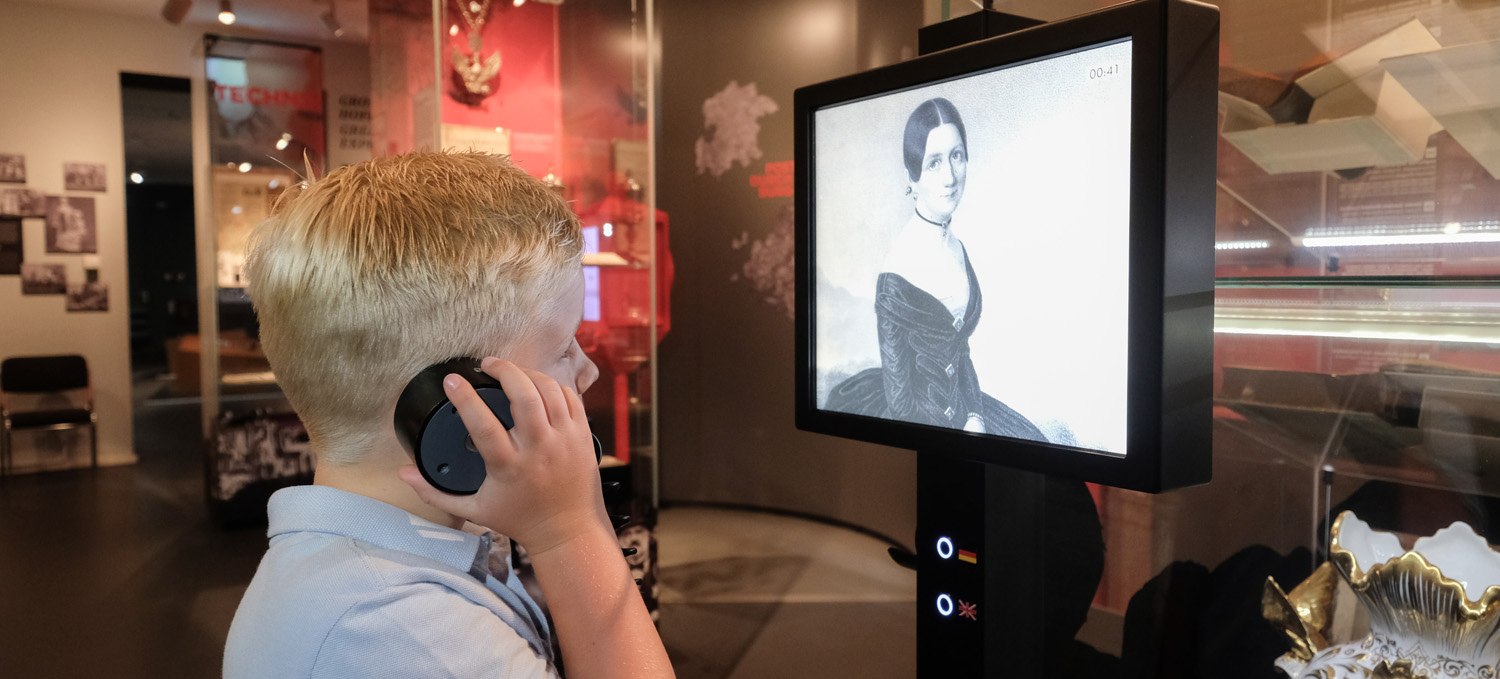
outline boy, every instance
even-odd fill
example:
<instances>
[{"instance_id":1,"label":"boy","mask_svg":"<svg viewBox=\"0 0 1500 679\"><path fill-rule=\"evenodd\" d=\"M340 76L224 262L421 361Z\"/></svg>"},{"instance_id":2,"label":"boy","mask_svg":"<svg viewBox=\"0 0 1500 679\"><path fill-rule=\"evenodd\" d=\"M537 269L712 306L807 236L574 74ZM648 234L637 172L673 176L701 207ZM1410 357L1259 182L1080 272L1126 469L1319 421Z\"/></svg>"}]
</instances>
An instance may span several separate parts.
<instances>
[{"instance_id":1,"label":"boy","mask_svg":"<svg viewBox=\"0 0 1500 679\"><path fill-rule=\"evenodd\" d=\"M231 625L224 661L224 677L555 677L548 620L507 566L511 538L527 548L553 617L569 677L671 677L668 659L624 562L604 510L586 421L579 396L598 375L573 338L582 313L581 233L576 218L557 195L503 158L473 153L415 153L346 166L281 201L278 212L253 233L246 268L265 352L287 397L307 427L317 464L314 485L284 489L272 496L268 509L270 545ZM474 496L446 496L423 481L393 431L394 403L406 383L426 366L460 356L488 356L482 367L499 380L511 401L517 427L507 433L465 381L450 375L444 386L486 462L487 480Z\"/></svg>"}]
</instances>

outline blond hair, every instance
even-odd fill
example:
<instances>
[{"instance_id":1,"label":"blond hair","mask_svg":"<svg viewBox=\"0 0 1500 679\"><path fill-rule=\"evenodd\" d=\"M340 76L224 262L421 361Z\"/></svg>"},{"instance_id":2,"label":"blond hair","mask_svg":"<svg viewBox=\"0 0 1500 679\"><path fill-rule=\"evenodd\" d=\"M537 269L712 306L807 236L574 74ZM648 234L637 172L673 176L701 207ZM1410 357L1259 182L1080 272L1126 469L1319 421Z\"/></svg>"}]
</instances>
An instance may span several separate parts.
<instances>
[{"instance_id":1,"label":"blond hair","mask_svg":"<svg viewBox=\"0 0 1500 679\"><path fill-rule=\"evenodd\" d=\"M499 355L529 338L538 318L552 311L560 289L571 284L581 265L582 241L578 220L561 197L504 158L478 153L428 153L379 158L338 169L279 202L276 214L252 232L246 264L247 287L260 322L261 342L279 383L306 426L320 464L350 464L394 435L391 420L395 401L404 385L424 367L453 357Z\"/></svg>"}]
</instances>

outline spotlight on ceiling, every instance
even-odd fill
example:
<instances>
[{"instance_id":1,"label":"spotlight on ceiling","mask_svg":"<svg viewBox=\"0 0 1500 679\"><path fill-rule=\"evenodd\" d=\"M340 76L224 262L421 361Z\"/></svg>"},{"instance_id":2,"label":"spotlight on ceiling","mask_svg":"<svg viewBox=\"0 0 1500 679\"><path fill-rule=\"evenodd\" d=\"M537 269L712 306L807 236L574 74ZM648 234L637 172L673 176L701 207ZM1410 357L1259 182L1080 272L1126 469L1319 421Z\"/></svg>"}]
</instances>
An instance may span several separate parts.
<instances>
[{"instance_id":1,"label":"spotlight on ceiling","mask_svg":"<svg viewBox=\"0 0 1500 679\"><path fill-rule=\"evenodd\" d=\"M138 185L144 183L144 177L142 173L138 172L133 172L128 176L131 182Z\"/></svg>"},{"instance_id":2,"label":"spotlight on ceiling","mask_svg":"<svg viewBox=\"0 0 1500 679\"><path fill-rule=\"evenodd\" d=\"M166 0L162 8L161 13L162 17L171 24L180 25L186 17L191 8L192 0Z\"/></svg>"},{"instance_id":3,"label":"spotlight on ceiling","mask_svg":"<svg viewBox=\"0 0 1500 679\"><path fill-rule=\"evenodd\" d=\"M322 14L321 18L324 25L334 38L338 38L342 37L344 33L344 29L336 16L336 0L330 0L328 10Z\"/></svg>"},{"instance_id":4,"label":"spotlight on ceiling","mask_svg":"<svg viewBox=\"0 0 1500 679\"><path fill-rule=\"evenodd\" d=\"M233 10L231 0L219 0L220 10L218 17L219 22L225 25L231 25L235 23L236 19L236 15Z\"/></svg>"}]
</instances>

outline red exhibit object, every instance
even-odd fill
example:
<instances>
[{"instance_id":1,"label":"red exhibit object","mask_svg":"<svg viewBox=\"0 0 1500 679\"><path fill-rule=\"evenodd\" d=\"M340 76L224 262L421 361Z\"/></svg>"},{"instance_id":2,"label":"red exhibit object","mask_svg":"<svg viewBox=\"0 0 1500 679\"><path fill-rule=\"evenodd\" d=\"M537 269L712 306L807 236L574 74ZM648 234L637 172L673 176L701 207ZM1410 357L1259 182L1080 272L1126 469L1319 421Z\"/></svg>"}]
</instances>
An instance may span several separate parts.
<instances>
[{"instance_id":1,"label":"red exhibit object","mask_svg":"<svg viewBox=\"0 0 1500 679\"><path fill-rule=\"evenodd\" d=\"M647 206L629 195L624 187L619 187L593 207L581 213L581 220L587 227L600 227L598 253L617 255L608 263L599 265L600 318L598 323L587 323L580 328L580 341L598 361L602 380L607 377L612 387L614 441L613 453L622 463L630 460L630 377L651 358L652 340L659 342L670 329L670 291L673 275L673 265L669 247L668 216L658 209L648 221ZM652 286L651 262L656 263L656 330L654 339L650 331Z\"/></svg>"}]
</instances>

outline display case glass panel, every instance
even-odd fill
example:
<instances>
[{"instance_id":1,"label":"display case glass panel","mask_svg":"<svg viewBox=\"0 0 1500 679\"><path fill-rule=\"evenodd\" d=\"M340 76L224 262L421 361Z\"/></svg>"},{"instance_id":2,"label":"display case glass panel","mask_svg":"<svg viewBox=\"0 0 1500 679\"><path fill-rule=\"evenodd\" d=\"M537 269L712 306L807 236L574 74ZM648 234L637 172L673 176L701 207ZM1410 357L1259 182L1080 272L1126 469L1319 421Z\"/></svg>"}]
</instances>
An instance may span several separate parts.
<instances>
[{"instance_id":1,"label":"display case glass panel","mask_svg":"<svg viewBox=\"0 0 1500 679\"><path fill-rule=\"evenodd\" d=\"M1217 180L1213 482L1156 496L1092 487L1107 547L1093 607L1075 637L1104 655L1047 653L1049 668L1081 669L1069 676L1282 676L1272 663L1291 646L1260 609L1269 576L1289 591L1328 559L1330 528L1345 509L1411 548L1414 540L1461 520L1491 542L1500 542L1500 429L1500 123L1500 4L1467 0L1221 0L1220 103ZM1017 1L996 8L1049 21L1114 3L1087 0L1062 3ZM1328 643L1358 639L1370 626L1348 604ZM926 2L930 22L944 8Z\"/></svg>"},{"instance_id":2,"label":"display case glass panel","mask_svg":"<svg viewBox=\"0 0 1500 679\"><path fill-rule=\"evenodd\" d=\"M583 394L592 429L604 445L603 476L621 483L619 492L606 494L612 513L632 517L620 531L622 544L642 548L630 560L654 609L654 549L648 549L656 504L655 346L670 329L671 262L667 215L654 207L652 134L651 3L634 0L578 0L517 3L485 0L424 3L378 0L371 6L372 144L377 154L440 149L474 150L502 154L567 198L580 218L584 237L585 310L576 339L600 370L599 380Z\"/></svg>"},{"instance_id":3,"label":"display case glass panel","mask_svg":"<svg viewBox=\"0 0 1500 679\"><path fill-rule=\"evenodd\" d=\"M203 384L205 408L212 416L206 452L207 495L211 512L222 524L263 522L265 502L278 487L311 481L313 468L306 432L279 388L259 342L259 325L246 291L243 271L248 237L255 226L269 217L279 196L299 182L323 173L326 155L326 125L322 51L316 47L216 36L206 37L204 63L208 98L209 149L208 192L214 247L214 308L204 311L204 335L183 337L175 348L180 366L198 366L202 372L178 373L179 382Z\"/></svg>"}]
</instances>

